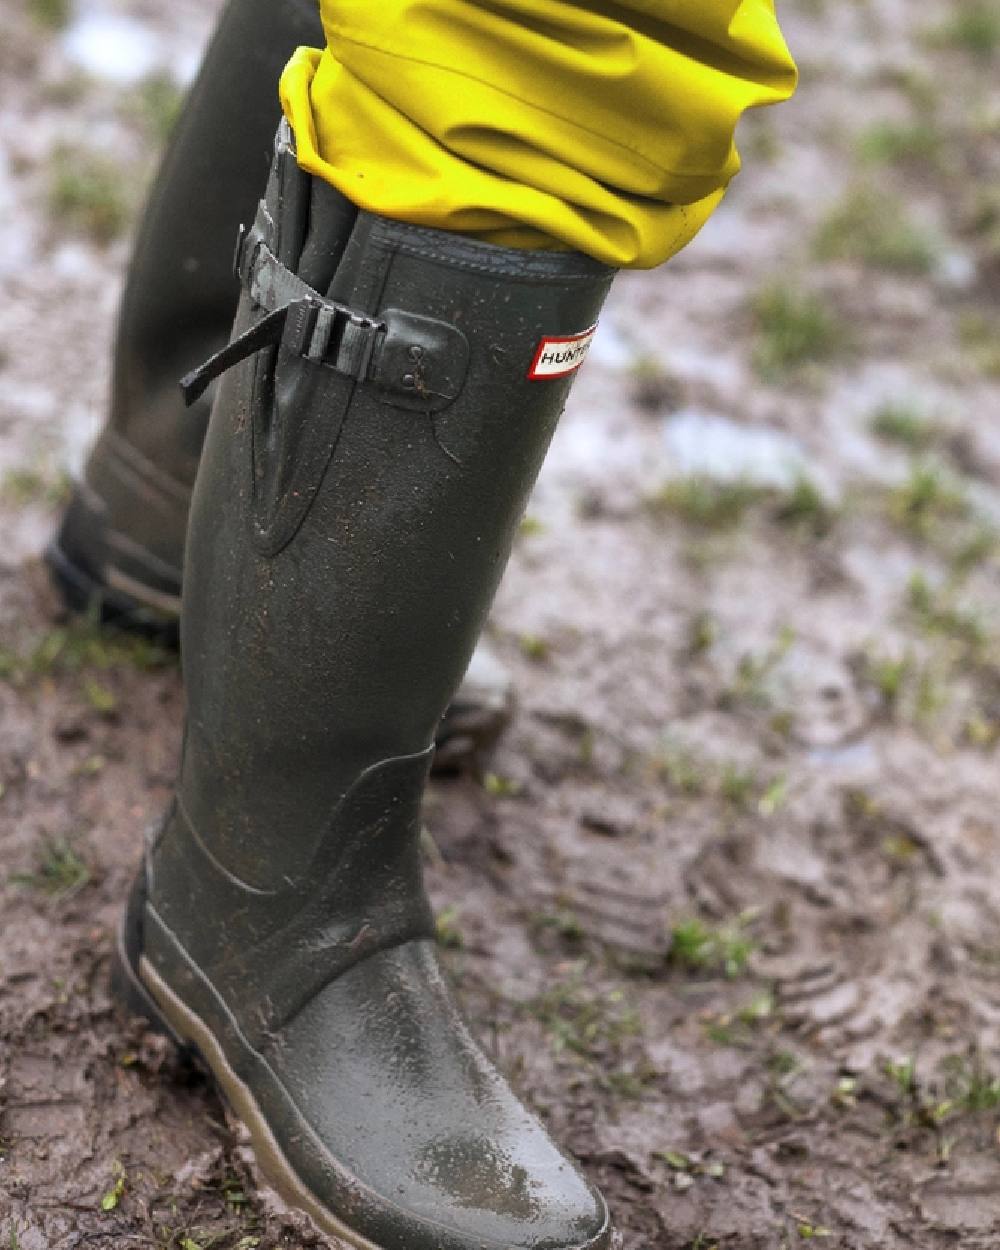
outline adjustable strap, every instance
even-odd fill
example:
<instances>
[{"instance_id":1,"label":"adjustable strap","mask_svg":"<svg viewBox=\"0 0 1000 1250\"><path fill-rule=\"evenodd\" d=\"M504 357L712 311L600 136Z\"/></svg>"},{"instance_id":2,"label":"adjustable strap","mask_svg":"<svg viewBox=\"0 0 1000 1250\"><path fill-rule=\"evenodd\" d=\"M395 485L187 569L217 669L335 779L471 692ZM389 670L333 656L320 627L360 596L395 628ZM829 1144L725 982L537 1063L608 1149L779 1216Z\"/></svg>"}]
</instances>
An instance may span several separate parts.
<instances>
[{"instance_id":1,"label":"adjustable strap","mask_svg":"<svg viewBox=\"0 0 1000 1250\"><path fill-rule=\"evenodd\" d=\"M200 366L184 375L179 382L185 405L189 407L201 396L211 382L235 365L265 347L275 345L281 341L289 310L286 306L267 315L249 330L212 356Z\"/></svg>"},{"instance_id":2,"label":"adjustable strap","mask_svg":"<svg viewBox=\"0 0 1000 1250\"><path fill-rule=\"evenodd\" d=\"M388 329L385 322L323 297L280 261L265 241L265 228L259 219L248 233L241 225L234 260L236 274L256 305L266 310L266 316L179 381L187 407L197 400L211 382L232 367L266 347L281 344L290 352L361 382L370 378L372 363Z\"/></svg>"}]
</instances>

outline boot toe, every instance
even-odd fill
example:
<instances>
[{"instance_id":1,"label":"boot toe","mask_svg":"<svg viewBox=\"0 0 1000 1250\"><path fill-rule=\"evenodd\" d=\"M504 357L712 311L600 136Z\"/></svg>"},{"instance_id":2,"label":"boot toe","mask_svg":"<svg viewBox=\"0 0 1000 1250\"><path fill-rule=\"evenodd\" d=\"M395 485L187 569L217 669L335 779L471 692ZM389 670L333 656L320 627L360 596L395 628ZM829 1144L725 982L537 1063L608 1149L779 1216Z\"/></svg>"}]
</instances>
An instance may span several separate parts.
<instances>
[{"instance_id":1,"label":"boot toe","mask_svg":"<svg viewBox=\"0 0 1000 1250\"><path fill-rule=\"evenodd\" d=\"M412 942L378 953L331 983L284 1027L266 1058L309 1130L304 1134L288 1127L284 1150L306 1184L331 1211L376 1245L399 1250L602 1250L612 1242L606 1204L518 1100L473 1040L454 1009L430 942ZM315 1157L317 1144L326 1157L326 1167Z\"/></svg>"}]
</instances>

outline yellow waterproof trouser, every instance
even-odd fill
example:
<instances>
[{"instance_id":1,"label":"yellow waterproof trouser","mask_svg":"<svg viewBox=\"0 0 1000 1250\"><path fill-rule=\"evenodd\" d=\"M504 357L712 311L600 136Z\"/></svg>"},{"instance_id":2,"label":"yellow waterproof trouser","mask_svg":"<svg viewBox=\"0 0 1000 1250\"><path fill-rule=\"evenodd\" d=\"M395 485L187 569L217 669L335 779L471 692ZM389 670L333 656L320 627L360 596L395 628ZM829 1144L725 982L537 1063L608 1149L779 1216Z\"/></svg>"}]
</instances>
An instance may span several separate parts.
<instances>
[{"instance_id":1,"label":"yellow waterproof trouser","mask_svg":"<svg viewBox=\"0 0 1000 1250\"><path fill-rule=\"evenodd\" d=\"M777 23L771 0L345 0L319 0L327 44L324 50L299 48L281 77L282 105L296 136L299 163L331 183L359 207L404 221L476 235L511 247L573 247L613 266L653 267L683 248L709 218L740 166L733 133L744 109L785 100L794 91L796 72Z\"/></svg>"}]
</instances>

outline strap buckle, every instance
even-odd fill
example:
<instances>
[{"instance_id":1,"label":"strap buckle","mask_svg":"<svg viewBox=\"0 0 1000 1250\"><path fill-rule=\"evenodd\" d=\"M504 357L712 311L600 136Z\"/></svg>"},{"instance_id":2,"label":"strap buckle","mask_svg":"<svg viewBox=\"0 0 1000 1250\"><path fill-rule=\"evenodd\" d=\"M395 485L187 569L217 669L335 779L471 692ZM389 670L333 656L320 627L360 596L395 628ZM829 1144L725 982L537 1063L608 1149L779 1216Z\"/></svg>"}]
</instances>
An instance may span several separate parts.
<instances>
[{"instance_id":1,"label":"strap buckle","mask_svg":"<svg viewBox=\"0 0 1000 1250\"><path fill-rule=\"evenodd\" d=\"M243 223L239 223L232 260L232 275L242 282L242 268L243 254L247 237L247 226Z\"/></svg>"},{"instance_id":2,"label":"strap buckle","mask_svg":"<svg viewBox=\"0 0 1000 1250\"><path fill-rule=\"evenodd\" d=\"M260 226L259 222L255 222L250 228L241 222L238 228L233 257L232 267L234 276L244 287L248 287L253 272L257 264L260 250L266 241L265 235Z\"/></svg>"},{"instance_id":3,"label":"strap buckle","mask_svg":"<svg viewBox=\"0 0 1000 1250\"><path fill-rule=\"evenodd\" d=\"M387 328L385 322L335 302L316 296L297 301L290 306L283 339L284 346L294 353L314 363L324 365L359 381L367 380L376 349Z\"/></svg>"}]
</instances>

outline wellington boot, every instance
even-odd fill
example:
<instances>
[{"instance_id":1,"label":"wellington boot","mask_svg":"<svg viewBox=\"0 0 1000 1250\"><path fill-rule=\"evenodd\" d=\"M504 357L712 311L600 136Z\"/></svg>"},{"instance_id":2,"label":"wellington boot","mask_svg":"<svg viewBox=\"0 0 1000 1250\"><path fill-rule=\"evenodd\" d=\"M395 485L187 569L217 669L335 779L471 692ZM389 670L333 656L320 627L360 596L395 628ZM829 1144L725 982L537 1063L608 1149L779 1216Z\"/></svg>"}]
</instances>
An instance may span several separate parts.
<instances>
[{"instance_id":1,"label":"wellington boot","mask_svg":"<svg viewBox=\"0 0 1000 1250\"><path fill-rule=\"evenodd\" d=\"M239 301L239 286L232 273L232 240L239 222L251 218L269 167L274 132L281 113L275 83L297 44L324 41L315 0L229 0L177 123L146 206L133 251L119 315L108 420L91 453L58 532L45 556L69 604L80 611L98 605L104 617L165 634L176 634L184 544L190 499L210 409L207 398L186 411L177 383L180 374L227 342Z\"/></svg>"},{"instance_id":2,"label":"wellington boot","mask_svg":"<svg viewBox=\"0 0 1000 1250\"><path fill-rule=\"evenodd\" d=\"M324 37L315 0L229 0L187 99L147 204L134 249L119 316L108 421L91 452L46 559L65 601L75 611L97 610L102 619L150 633L169 644L176 641L184 545L192 490L210 410L208 394L186 410L177 380L192 364L207 357L227 342L241 294L232 266L232 243L239 222L251 219L268 170L280 110L276 86L282 68L298 44L322 45ZM513 702L511 677L493 656L480 653L439 728L436 769L463 768L479 760L509 723Z\"/></svg>"},{"instance_id":3,"label":"wellington boot","mask_svg":"<svg viewBox=\"0 0 1000 1250\"><path fill-rule=\"evenodd\" d=\"M437 720L461 679L499 581L528 496L612 277L611 270L577 254L516 251L357 213L330 187L300 172L283 123L266 198L237 253L245 290L231 345L185 382L190 396L222 373L193 500L181 630L189 714L175 802L150 840L122 928L115 985L130 1004L201 1055L250 1131L259 1161L277 1188L328 1232L386 1250L603 1250L613 1239L607 1207L511 1092L462 1024L440 971L420 863L420 804Z\"/></svg>"}]
</instances>

